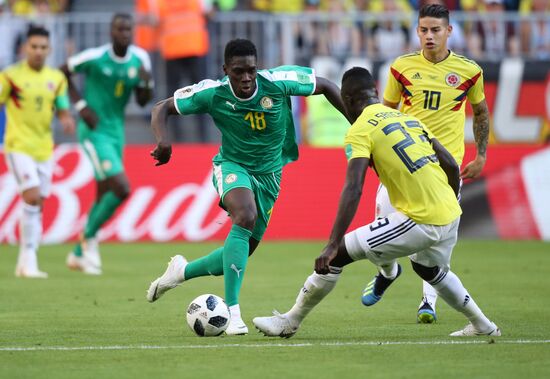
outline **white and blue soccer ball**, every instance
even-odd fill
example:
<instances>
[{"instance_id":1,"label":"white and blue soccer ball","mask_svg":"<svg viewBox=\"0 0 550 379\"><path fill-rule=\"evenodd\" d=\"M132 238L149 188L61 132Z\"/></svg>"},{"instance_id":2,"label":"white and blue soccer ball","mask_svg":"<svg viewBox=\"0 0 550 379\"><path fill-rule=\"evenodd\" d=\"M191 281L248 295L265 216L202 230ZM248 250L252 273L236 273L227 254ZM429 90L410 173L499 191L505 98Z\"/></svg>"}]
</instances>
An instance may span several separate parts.
<instances>
[{"instance_id":1,"label":"white and blue soccer ball","mask_svg":"<svg viewBox=\"0 0 550 379\"><path fill-rule=\"evenodd\" d=\"M206 294L196 297L189 305L187 311L187 322L190 328L199 336L218 336L224 332L228 327L230 316L229 310L225 302L221 297L211 294Z\"/></svg>"}]
</instances>

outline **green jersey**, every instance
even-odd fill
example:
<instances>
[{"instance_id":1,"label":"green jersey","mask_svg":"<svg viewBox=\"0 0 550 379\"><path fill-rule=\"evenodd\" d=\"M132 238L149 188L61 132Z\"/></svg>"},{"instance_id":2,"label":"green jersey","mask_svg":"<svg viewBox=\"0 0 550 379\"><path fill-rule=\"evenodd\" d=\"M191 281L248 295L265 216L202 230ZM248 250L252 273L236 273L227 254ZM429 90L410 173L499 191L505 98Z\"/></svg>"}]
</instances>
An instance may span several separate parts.
<instances>
[{"instance_id":1,"label":"green jersey","mask_svg":"<svg viewBox=\"0 0 550 379\"><path fill-rule=\"evenodd\" d=\"M102 46L85 50L73 56L68 59L68 67L70 71L83 73L86 77L84 97L88 105L97 115L99 119L95 132L120 141L124 141L124 110L132 91L140 82L139 71L142 66L147 71L151 71L151 63L148 54L142 49L133 45L129 46L125 57L119 57L115 55L111 43ZM89 131L84 122L80 119L78 128L79 136L86 135Z\"/></svg>"},{"instance_id":2,"label":"green jersey","mask_svg":"<svg viewBox=\"0 0 550 379\"><path fill-rule=\"evenodd\" d=\"M209 113L222 134L222 141L218 155L214 158L214 162L232 161L238 163L254 174L264 174L279 171L284 164L297 159L298 155L290 101L290 96L308 96L314 92L316 83L313 69L299 66L283 66L269 70L259 70L256 79L256 91L249 99L241 99L235 95L227 76L220 80L208 80L177 90L174 94L175 109L181 114Z\"/></svg>"}]
</instances>

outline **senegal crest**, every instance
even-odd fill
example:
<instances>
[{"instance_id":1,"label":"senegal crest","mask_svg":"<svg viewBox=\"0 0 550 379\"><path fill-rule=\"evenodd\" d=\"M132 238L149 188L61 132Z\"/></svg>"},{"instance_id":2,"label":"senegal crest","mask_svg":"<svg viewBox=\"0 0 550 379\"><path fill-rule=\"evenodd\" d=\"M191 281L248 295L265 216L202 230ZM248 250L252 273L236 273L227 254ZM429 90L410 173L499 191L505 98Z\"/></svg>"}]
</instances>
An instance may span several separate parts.
<instances>
[{"instance_id":1,"label":"senegal crest","mask_svg":"<svg viewBox=\"0 0 550 379\"><path fill-rule=\"evenodd\" d=\"M260 105L265 109L271 109L273 106L273 101L270 97L264 96L260 101Z\"/></svg>"}]
</instances>

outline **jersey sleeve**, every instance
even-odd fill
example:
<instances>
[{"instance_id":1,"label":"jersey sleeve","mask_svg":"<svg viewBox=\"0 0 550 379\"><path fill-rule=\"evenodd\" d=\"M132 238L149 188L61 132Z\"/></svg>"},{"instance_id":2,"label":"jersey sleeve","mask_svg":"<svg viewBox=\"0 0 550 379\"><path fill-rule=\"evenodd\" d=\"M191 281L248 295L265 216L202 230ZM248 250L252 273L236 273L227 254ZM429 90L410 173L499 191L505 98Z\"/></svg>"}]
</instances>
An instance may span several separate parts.
<instances>
[{"instance_id":1,"label":"jersey sleeve","mask_svg":"<svg viewBox=\"0 0 550 379\"><path fill-rule=\"evenodd\" d=\"M474 79L478 78L468 92L467 97L471 104L478 104L485 99L484 88L483 72L481 68L480 68L478 73L472 78Z\"/></svg>"},{"instance_id":2,"label":"jersey sleeve","mask_svg":"<svg viewBox=\"0 0 550 379\"><path fill-rule=\"evenodd\" d=\"M4 104L8 99L11 92L11 86L9 81L5 73L4 72L0 72L0 104Z\"/></svg>"},{"instance_id":3,"label":"jersey sleeve","mask_svg":"<svg viewBox=\"0 0 550 379\"><path fill-rule=\"evenodd\" d=\"M391 65L388 75L387 83L384 92L383 98L388 101L392 103L400 103L401 99L402 86L393 73L393 72L397 72L396 68L394 67L395 63Z\"/></svg>"},{"instance_id":4,"label":"jersey sleeve","mask_svg":"<svg viewBox=\"0 0 550 379\"><path fill-rule=\"evenodd\" d=\"M196 84L192 85L176 90L173 97L175 107L178 113L183 115L190 114L209 113L211 101L216 87L220 86L220 81L204 80Z\"/></svg>"},{"instance_id":5,"label":"jersey sleeve","mask_svg":"<svg viewBox=\"0 0 550 379\"><path fill-rule=\"evenodd\" d=\"M64 75L63 75L56 91L56 96L54 102L56 110L68 110L70 107L70 103L68 95L68 87L67 80Z\"/></svg>"},{"instance_id":6,"label":"jersey sleeve","mask_svg":"<svg viewBox=\"0 0 550 379\"><path fill-rule=\"evenodd\" d=\"M349 130L344 140L344 144L345 148L346 156L349 161L354 158L370 158L372 149L372 141L368 133L367 129L355 123Z\"/></svg>"},{"instance_id":7,"label":"jersey sleeve","mask_svg":"<svg viewBox=\"0 0 550 379\"><path fill-rule=\"evenodd\" d=\"M90 68L99 57L105 52L105 48L101 47L96 48L92 48L84 50L81 52L68 58L67 63L68 68L70 72L88 72Z\"/></svg>"},{"instance_id":8,"label":"jersey sleeve","mask_svg":"<svg viewBox=\"0 0 550 379\"><path fill-rule=\"evenodd\" d=\"M259 74L263 76L283 89L284 94L287 96L308 96L314 94L316 87L316 79L314 69L309 67L293 66L287 65L289 66L281 66L270 70L260 71Z\"/></svg>"}]
</instances>

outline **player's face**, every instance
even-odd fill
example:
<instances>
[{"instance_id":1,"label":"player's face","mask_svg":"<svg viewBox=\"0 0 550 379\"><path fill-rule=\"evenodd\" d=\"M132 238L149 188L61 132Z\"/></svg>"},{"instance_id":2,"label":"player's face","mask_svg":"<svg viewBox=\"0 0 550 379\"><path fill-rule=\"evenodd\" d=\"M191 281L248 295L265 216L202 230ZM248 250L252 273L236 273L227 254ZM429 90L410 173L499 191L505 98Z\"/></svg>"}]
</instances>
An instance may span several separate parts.
<instances>
[{"instance_id":1,"label":"player's face","mask_svg":"<svg viewBox=\"0 0 550 379\"><path fill-rule=\"evenodd\" d=\"M255 56L234 56L228 63L223 66L225 73L228 77L232 87L238 97L245 98L251 97L256 88L257 63Z\"/></svg>"},{"instance_id":2,"label":"player's face","mask_svg":"<svg viewBox=\"0 0 550 379\"><path fill-rule=\"evenodd\" d=\"M417 34L420 40L421 47L424 51L436 53L448 50L447 49L447 40L451 32L452 28L445 19L426 17L419 19L417 30Z\"/></svg>"},{"instance_id":3,"label":"player's face","mask_svg":"<svg viewBox=\"0 0 550 379\"><path fill-rule=\"evenodd\" d=\"M130 45L132 41L133 31L133 22L129 19L120 17L115 19L111 27L111 38L114 45L122 47L126 47Z\"/></svg>"},{"instance_id":4,"label":"player's face","mask_svg":"<svg viewBox=\"0 0 550 379\"><path fill-rule=\"evenodd\" d=\"M45 36L34 35L28 38L25 45L25 51L27 60L30 66L35 69L41 69L44 65L47 57L50 51L49 38Z\"/></svg>"}]
</instances>

